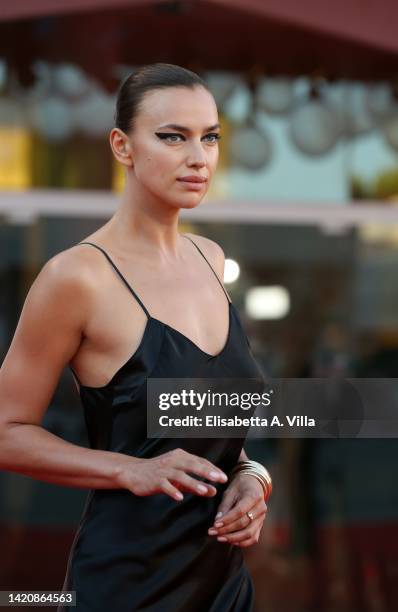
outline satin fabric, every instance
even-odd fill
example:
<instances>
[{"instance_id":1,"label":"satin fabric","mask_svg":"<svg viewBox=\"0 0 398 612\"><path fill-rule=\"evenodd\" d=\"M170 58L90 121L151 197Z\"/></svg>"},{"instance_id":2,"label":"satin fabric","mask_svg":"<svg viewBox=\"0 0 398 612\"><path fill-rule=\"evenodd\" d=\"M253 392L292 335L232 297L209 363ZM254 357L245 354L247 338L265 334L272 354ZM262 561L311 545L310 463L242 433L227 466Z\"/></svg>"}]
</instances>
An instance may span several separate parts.
<instances>
[{"instance_id":1,"label":"satin fabric","mask_svg":"<svg viewBox=\"0 0 398 612\"><path fill-rule=\"evenodd\" d=\"M76 590L76 612L252 612L254 596L253 582L244 563L242 550L238 547L217 541L216 537L207 535L227 484L216 483L217 495L210 499L185 492L183 501L177 501L164 494L137 496L124 489L90 489L69 556L63 590ZM261 377L261 372L255 360L235 306L229 301L229 333L225 346L217 356L208 355L180 332L154 318L149 318L139 347L106 385L98 388L80 385L80 395L91 448L108 450L142 458L150 458L179 447L210 460L228 474L238 460L244 442L242 438L220 439L216 438L152 439L146 437L146 381L148 377L209 378L225 377L252 378ZM73 608L60 604L58 612Z\"/></svg>"}]
</instances>

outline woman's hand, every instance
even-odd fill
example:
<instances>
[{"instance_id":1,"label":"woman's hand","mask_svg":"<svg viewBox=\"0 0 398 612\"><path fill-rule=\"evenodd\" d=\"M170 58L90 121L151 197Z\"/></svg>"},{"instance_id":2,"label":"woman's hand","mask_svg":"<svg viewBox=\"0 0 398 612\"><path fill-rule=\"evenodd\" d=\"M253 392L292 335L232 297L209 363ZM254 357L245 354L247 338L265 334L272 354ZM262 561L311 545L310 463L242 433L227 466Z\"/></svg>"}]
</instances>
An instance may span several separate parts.
<instances>
[{"instance_id":1,"label":"woman's hand","mask_svg":"<svg viewBox=\"0 0 398 612\"><path fill-rule=\"evenodd\" d=\"M217 489L210 484L201 482L186 473L189 472L215 482L226 482L228 478L226 474L209 461L179 448L177 448L156 457L147 459L136 458L121 454L121 462L116 471L116 480L119 487L126 489L139 496L146 496L160 493L164 493L179 501L183 499L181 491L185 491L207 497L212 497L217 494Z\"/></svg>"},{"instance_id":2,"label":"woman's hand","mask_svg":"<svg viewBox=\"0 0 398 612\"><path fill-rule=\"evenodd\" d=\"M217 513L215 523L208 531L209 535L216 536L218 541L230 543L242 547L248 547L258 542L262 526L264 521L267 508L264 498L263 488L257 479L250 475L241 473L235 476L225 491ZM248 517L247 512L251 512L254 518L252 520Z\"/></svg>"}]
</instances>

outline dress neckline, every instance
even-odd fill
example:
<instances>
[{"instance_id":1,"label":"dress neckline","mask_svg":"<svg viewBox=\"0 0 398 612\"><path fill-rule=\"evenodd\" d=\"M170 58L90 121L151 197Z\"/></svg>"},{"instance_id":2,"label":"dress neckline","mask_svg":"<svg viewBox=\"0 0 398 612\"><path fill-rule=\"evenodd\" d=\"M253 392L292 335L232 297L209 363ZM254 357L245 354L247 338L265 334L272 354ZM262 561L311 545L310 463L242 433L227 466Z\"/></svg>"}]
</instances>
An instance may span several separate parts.
<instances>
[{"instance_id":1,"label":"dress neckline","mask_svg":"<svg viewBox=\"0 0 398 612\"><path fill-rule=\"evenodd\" d=\"M95 386L85 385L80 382L76 374L70 365L69 366L80 389L84 389L96 391L105 390L111 386L119 375L136 357L143 348L150 330L152 322L158 324L165 330L167 329L170 333L175 334L194 348L197 352L205 357L209 361L217 360L223 356L229 347L231 339L232 329L232 311L235 307L232 301L228 300L228 330L226 340L221 350L215 355L206 352L187 336L175 328L155 317L149 316L146 323L141 340L138 346L131 356L121 365L106 384L99 386Z\"/></svg>"},{"instance_id":2,"label":"dress neckline","mask_svg":"<svg viewBox=\"0 0 398 612\"><path fill-rule=\"evenodd\" d=\"M208 359L215 359L221 356L224 352L228 346L231 332L231 311L232 301L228 300L229 303L228 308L228 328L227 337L225 342L221 350L217 354L213 355L205 351L196 343L183 333L174 327L154 317L150 316L149 318L155 320L164 327L173 332L177 334L181 337L187 341L200 352L204 354Z\"/></svg>"},{"instance_id":3,"label":"dress neckline","mask_svg":"<svg viewBox=\"0 0 398 612\"><path fill-rule=\"evenodd\" d=\"M163 330L175 335L191 346L196 352L204 357L209 361L218 359L225 353L230 343L231 332L232 310L232 301L215 271L202 251L194 241L186 235L182 234L182 236L188 239L195 247L207 263L221 287L228 301L228 327L227 338L222 348L217 354L213 355L207 352L182 332L172 326L157 318L152 316L140 298L120 271L106 251L97 244L87 241L80 242L79 244L88 244L102 252L124 284L144 311L147 317L146 323L141 340L137 348L124 364L117 370L108 383L98 387L93 387L81 384L74 370L69 366L80 388L95 389L105 389L111 385L119 374L135 357L138 352L142 350L144 343L153 323L160 325Z\"/></svg>"}]
</instances>

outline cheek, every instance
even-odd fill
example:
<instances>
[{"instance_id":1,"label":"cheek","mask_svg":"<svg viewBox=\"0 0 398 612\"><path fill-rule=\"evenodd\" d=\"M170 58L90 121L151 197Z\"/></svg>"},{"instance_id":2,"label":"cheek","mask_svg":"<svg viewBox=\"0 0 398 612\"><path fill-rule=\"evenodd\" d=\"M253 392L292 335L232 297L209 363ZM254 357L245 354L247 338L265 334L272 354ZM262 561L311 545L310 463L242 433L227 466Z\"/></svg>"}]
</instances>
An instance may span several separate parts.
<instances>
[{"instance_id":1,"label":"cheek","mask_svg":"<svg viewBox=\"0 0 398 612\"><path fill-rule=\"evenodd\" d=\"M178 165L178 161L172 151L165 150L154 147L150 150L147 150L141 164L141 169L147 174L152 174L153 177L162 177L166 179L169 177L174 177L176 169L176 165Z\"/></svg>"},{"instance_id":2,"label":"cheek","mask_svg":"<svg viewBox=\"0 0 398 612\"><path fill-rule=\"evenodd\" d=\"M218 162L219 156L219 151L218 147L214 147L210 152L208 156L208 164L212 171L216 168Z\"/></svg>"},{"instance_id":3,"label":"cheek","mask_svg":"<svg viewBox=\"0 0 398 612\"><path fill-rule=\"evenodd\" d=\"M135 174L138 180L149 192L163 196L167 191L173 187L175 181L178 165L171 155L166 153L152 150L153 151L146 151L144 155L140 155L139 160L137 160L135 167Z\"/></svg>"}]
</instances>

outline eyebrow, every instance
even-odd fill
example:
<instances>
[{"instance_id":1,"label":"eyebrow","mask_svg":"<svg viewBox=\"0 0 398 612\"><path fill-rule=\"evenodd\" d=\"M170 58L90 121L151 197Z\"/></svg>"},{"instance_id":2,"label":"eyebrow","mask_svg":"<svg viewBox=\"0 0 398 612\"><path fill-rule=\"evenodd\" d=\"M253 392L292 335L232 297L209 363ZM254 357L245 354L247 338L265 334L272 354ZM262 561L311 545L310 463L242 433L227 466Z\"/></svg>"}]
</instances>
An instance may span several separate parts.
<instances>
[{"instance_id":1,"label":"eyebrow","mask_svg":"<svg viewBox=\"0 0 398 612\"><path fill-rule=\"evenodd\" d=\"M187 133L191 133L191 131L189 128L176 124L167 124L159 127L158 129L168 128L176 130ZM208 132L216 129L221 127L220 123L217 123L203 130L204 132Z\"/></svg>"}]
</instances>

